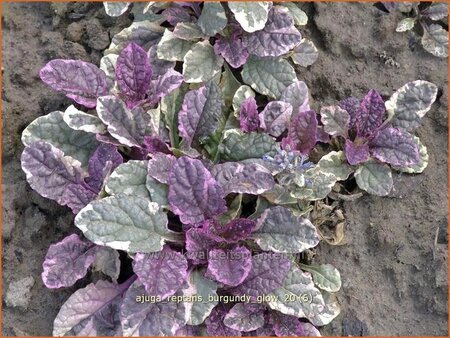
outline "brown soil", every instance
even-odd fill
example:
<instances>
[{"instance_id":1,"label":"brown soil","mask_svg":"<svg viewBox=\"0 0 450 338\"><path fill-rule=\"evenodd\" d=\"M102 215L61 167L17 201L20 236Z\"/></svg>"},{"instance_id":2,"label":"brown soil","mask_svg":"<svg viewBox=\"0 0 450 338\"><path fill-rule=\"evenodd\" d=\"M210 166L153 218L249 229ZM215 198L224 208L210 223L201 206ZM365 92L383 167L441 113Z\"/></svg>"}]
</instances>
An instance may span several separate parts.
<instances>
[{"instance_id":1,"label":"brown soil","mask_svg":"<svg viewBox=\"0 0 450 338\"><path fill-rule=\"evenodd\" d=\"M398 88L409 81L421 79L433 82L440 87L438 99L416 133L428 148L431 163L422 175L399 175L395 177L395 191L387 198L368 196L344 204L346 220L345 245L331 246L322 242L316 252L314 263L331 263L340 270L344 285L338 296L343 312L321 333L329 335L447 335L448 302L447 257L447 185L448 131L447 60L437 58L425 52L419 44L411 43L408 33L396 33L395 28L401 14L384 15L369 3L301 3L301 7L308 13L309 23L301 32L314 41L320 52L318 62L306 69L299 69L299 78L308 83L315 105L330 105L350 95L362 97L370 88L377 88L386 99ZM20 155L23 149L20 140L21 131L35 118L55 110L63 110L71 103L60 94L53 92L39 81L38 71L49 59L60 58L82 59L98 64L104 49L113 35L131 22L129 16L113 19L107 17L100 3L63 3L56 6L49 3L3 3L3 84L3 137L2 141L3 181L3 335L50 335L54 318L65 299L85 282L81 282L69 289L47 290L41 281L42 263L48 246L74 231L73 216L67 209L41 197L30 189L20 168ZM34 279L29 294L14 294L14 283L29 277ZM399 64L398 68L386 64L380 56L384 51ZM11 302L14 297L27 301Z\"/></svg>"}]
</instances>

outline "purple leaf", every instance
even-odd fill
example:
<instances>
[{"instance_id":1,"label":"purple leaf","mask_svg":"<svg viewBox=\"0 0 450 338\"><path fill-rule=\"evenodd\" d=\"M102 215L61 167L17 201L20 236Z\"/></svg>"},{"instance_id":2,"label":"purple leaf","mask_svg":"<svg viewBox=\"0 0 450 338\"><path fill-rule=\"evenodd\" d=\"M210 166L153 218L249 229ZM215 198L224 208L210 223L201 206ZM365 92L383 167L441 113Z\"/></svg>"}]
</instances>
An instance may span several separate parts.
<instances>
[{"instance_id":1,"label":"purple leaf","mask_svg":"<svg viewBox=\"0 0 450 338\"><path fill-rule=\"evenodd\" d=\"M224 318L224 323L226 326L235 330L246 332L252 331L261 328L264 324L265 321L264 316L265 306L261 304L255 303L237 303L227 314Z\"/></svg>"},{"instance_id":2,"label":"purple leaf","mask_svg":"<svg viewBox=\"0 0 450 338\"><path fill-rule=\"evenodd\" d=\"M228 37L220 35L217 38L214 46L214 50L217 55L221 55L227 62L230 66L234 68L238 68L242 66L247 61L249 54L246 47L244 45L242 39L242 29L238 26L232 26L236 27L232 34Z\"/></svg>"},{"instance_id":3,"label":"purple leaf","mask_svg":"<svg viewBox=\"0 0 450 338\"><path fill-rule=\"evenodd\" d=\"M166 9L161 13L164 17L172 26L176 26L177 23L185 22L189 22L193 21L193 17L189 14L188 10L182 7L171 7Z\"/></svg>"},{"instance_id":4,"label":"purple leaf","mask_svg":"<svg viewBox=\"0 0 450 338\"><path fill-rule=\"evenodd\" d=\"M270 321L269 315L266 313L264 317L265 317L265 322L264 326L260 328L255 331L253 336L275 336L275 332L274 332L272 323Z\"/></svg>"},{"instance_id":5,"label":"purple leaf","mask_svg":"<svg viewBox=\"0 0 450 338\"><path fill-rule=\"evenodd\" d=\"M207 262L208 252L215 247L221 242L220 238L204 229L200 228L190 228L186 233L186 245L187 257L192 260L194 264L198 264Z\"/></svg>"},{"instance_id":6,"label":"purple leaf","mask_svg":"<svg viewBox=\"0 0 450 338\"><path fill-rule=\"evenodd\" d=\"M225 196L232 192L258 195L273 188L275 182L270 171L258 164L254 163L227 162L215 165L212 169L211 172L215 178L217 180L224 190Z\"/></svg>"},{"instance_id":7,"label":"purple leaf","mask_svg":"<svg viewBox=\"0 0 450 338\"><path fill-rule=\"evenodd\" d=\"M149 176L162 183L167 184L169 179L169 174L176 160L176 156L160 153L155 153L149 161L148 166L148 172Z\"/></svg>"},{"instance_id":8,"label":"purple leaf","mask_svg":"<svg viewBox=\"0 0 450 338\"><path fill-rule=\"evenodd\" d=\"M323 126L318 126L317 131L317 141L320 142L325 143L329 143L331 138L329 134L325 132Z\"/></svg>"},{"instance_id":9,"label":"purple leaf","mask_svg":"<svg viewBox=\"0 0 450 338\"><path fill-rule=\"evenodd\" d=\"M167 154L171 154L171 153L166 143L163 141L157 136L145 136L144 138L144 142L143 146L147 153L151 154L162 153Z\"/></svg>"},{"instance_id":10,"label":"purple leaf","mask_svg":"<svg viewBox=\"0 0 450 338\"><path fill-rule=\"evenodd\" d=\"M286 53L300 43L301 39L301 33L295 28L293 18L289 13L288 9L280 6L273 6L269 12L267 22L264 28L253 33L248 33L244 35L243 40L250 54L253 54L260 57L273 56L280 56Z\"/></svg>"},{"instance_id":11,"label":"purple leaf","mask_svg":"<svg viewBox=\"0 0 450 338\"><path fill-rule=\"evenodd\" d=\"M58 288L71 286L78 280L86 275L88 269L95 259L95 245L89 242L81 240L78 235L75 234L68 236L61 241L50 246L45 257L43 265L42 279L47 288Z\"/></svg>"},{"instance_id":12,"label":"purple leaf","mask_svg":"<svg viewBox=\"0 0 450 338\"><path fill-rule=\"evenodd\" d=\"M147 132L150 121L150 116L143 108L139 107L130 110L125 106L124 102L115 96L111 95L107 96L104 96L98 99L97 109L97 113L102 122L106 124L109 133L124 145L131 147L140 147Z\"/></svg>"},{"instance_id":13,"label":"purple leaf","mask_svg":"<svg viewBox=\"0 0 450 338\"><path fill-rule=\"evenodd\" d=\"M350 120L349 129L351 129L355 128L356 123L357 115L361 102L360 100L354 97L349 97L339 102L339 107L340 107L345 110L350 114Z\"/></svg>"},{"instance_id":14,"label":"purple leaf","mask_svg":"<svg viewBox=\"0 0 450 338\"><path fill-rule=\"evenodd\" d=\"M355 143L348 139L347 139L345 143L345 152L347 160L350 165L356 165L365 162L369 159L369 146L366 144L359 144Z\"/></svg>"},{"instance_id":15,"label":"purple leaf","mask_svg":"<svg viewBox=\"0 0 450 338\"><path fill-rule=\"evenodd\" d=\"M370 135L380 127L383 121L383 117L385 112L385 105L383 100L377 91L372 89L368 93L361 102L360 106L356 114L356 126L357 132L359 136L365 136Z\"/></svg>"},{"instance_id":16,"label":"purple leaf","mask_svg":"<svg viewBox=\"0 0 450 338\"><path fill-rule=\"evenodd\" d=\"M187 272L188 264L186 258L181 254L172 250L167 245L159 252L146 254L138 253L135 256L133 262L133 270L144 285L147 294L151 296L159 296L164 299L173 294L179 289L184 282L187 276Z\"/></svg>"},{"instance_id":17,"label":"purple leaf","mask_svg":"<svg viewBox=\"0 0 450 338\"><path fill-rule=\"evenodd\" d=\"M317 120L316 113L311 110L299 112L291 121L288 131L288 137L295 145L295 149L300 151L302 155L307 155L314 147L317 141L317 126L318 122Z\"/></svg>"},{"instance_id":18,"label":"purple leaf","mask_svg":"<svg viewBox=\"0 0 450 338\"><path fill-rule=\"evenodd\" d=\"M223 189L213 177L200 160L192 159L184 156L176 160L173 166L168 178L169 188L168 197L169 203L173 212L180 217L181 222L185 224L194 224L221 214L227 210L226 203L223 197L224 193Z\"/></svg>"},{"instance_id":19,"label":"purple leaf","mask_svg":"<svg viewBox=\"0 0 450 338\"><path fill-rule=\"evenodd\" d=\"M323 128L325 132L332 136L341 136L348 139L348 133L350 121L350 114L344 109L339 106L327 106L320 109L321 120L323 124Z\"/></svg>"},{"instance_id":20,"label":"purple leaf","mask_svg":"<svg viewBox=\"0 0 450 338\"><path fill-rule=\"evenodd\" d=\"M242 283L249 274L252 266L252 260L251 251L243 246L237 246L229 250L221 249L213 249L209 251L207 274L208 276L212 276L217 281L230 286L236 286Z\"/></svg>"},{"instance_id":21,"label":"purple leaf","mask_svg":"<svg viewBox=\"0 0 450 338\"><path fill-rule=\"evenodd\" d=\"M105 73L96 66L92 64L78 60L68 60L56 59L47 63L40 71L40 77L44 83L50 86L54 90L65 93L67 97L71 98L76 102L89 108L94 108L96 105L96 99L101 96L106 95L107 89L106 77Z\"/></svg>"},{"instance_id":22,"label":"purple leaf","mask_svg":"<svg viewBox=\"0 0 450 338\"><path fill-rule=\"evenodd\" d=\"M238 218L230 221L230 222L223 226L219 223L215 222L208 223L211 224L206 228L209 232L219 236L229 243L234 243L245 239L254 231L256 227L256 223L254 220L242 218Z\"/></svg>"},{"instance_id":23,"label":"purple leaf","mask_svg":"<svg viewBox=\"0 0 450 338\"><path fill-rule=\"evenodd\" d=\"M120 310L120 316L123 332L123 336L172 336L181 328L185 326L187 320L186 316L188 303L174 301L146 302L143 299L146 293L145 289L141 282L137 279L130 287L124 296ZM183 296L180 289L174 296Z\"/></svg>"},{"instance_id":24,"label":"purple leaf","mask_svg":"<svg viewBox=\"0 0 450 338\"><path fill-rule=\"evenodd\" d=\"M78 332L82 335L85 330L95 335L122 335L118 318L118 308L123 291L128 287L129 281L119 285L100 280L100 281L90 284L84 288L80 289L73 293L63 305L54 321L53 330L53 336L62 336L67 335L72 336Z\"/></svg>"},{"instance_id":25,"label":"purple leaf","mask_svg":"<svg viewBox=\"0 0 450 338\"><path fill-rule=\"evenodd\" d=\"M99 192L95 192L90 188L82 184L69 184L66 188L63 195L62 200L62 205L66 205L71 209L74 214L76 214L83 208L92 201L97 198Z\"/></svg>"},{"instance_id":26,"label":"purple leaf","mask_svg":"<svg viewBox=\"0 0 450 338\"><path fill-rule=\"evenodd\" d=\"M175 336L188 337L197 337L201 336L200 327L201 326L195 325L187 325L181 328L176 331Z\"/></svg>"},{"instance_id":27,"label":"purple leaf","mask_svg":"<svg viewBox=\"0 0 450 338\"><path fill-rule=\"evenodd\" d=\"M109 144L100 144L92 156L89 160L88 168L89 176L85 181L90 186L97 191L100 191L102 187L104 179L120 164L123 163L123 159L116 146Z\"/></svg>"},{"instance_id":28,"label":"purple leaf","mask_svg":"<svg viewBox=\"0 0 450 338\"><path fill-rule=\"evenodd\" d=\"M267 132L270 135L277 137L281 136L288 127L289 126L293 109L290 104L282 101L273 101L269 102L259 116L261 128Z\"/></svg>"},{"instance_id":29,"label":"purple leaf","mask_svg":"<svg viewBox=\"0 0 450 338\"><path fill-rule=\"evenodd\" d=\"M156 79L151 81L151 86L150 105L157 103L160 99L166 96L179 87L182 83L184 79L182 75L178 72L170 68L166 73Z\"/></svg>"},{"instance_id":30,"label":"purple leaf","mask_svg":"<svg viewBox=\"0 0 450 338\"><path fill-rule=\"evenodd\" d=\"M291 104L293 110L292 114L294 118L298 113L303 111L310 110L309 101L309 91L307 85L302 81L297 80L284 89L279 100Z\"/></svg>"},{"instance_id":31,"label":"purple leaf","mask_svg":"<svg viewBox=\"0 0 450 338\"><path fill-rule=\"evenodd\" d=\"M229 290L232 294L239 295L248 295L252 297L256 297L267 294L271 292L282 285L284 279L288 273L291 265L290 261L286 258L279 254L269 253L261 253L252 257L252 268L248 276L242 284Z\"/></svg>"},{"instance_id":32,"label":"purple leaf","mask_svg":"<svg viewBox=\"0 0 450 338\"><path fill-rule=\"evenodd\" d=\"M241 102L239 121L240 119L240 129L245 132L248 133L255 131L259 128L259 118L256 101L254 97L250 97Z\"/></svg>"},{"instance_id":33,"label":"purple leaf","mask_svg":"<svg viewBox=\"0 0 450 338\"><path fill-rule=\"evenodd\" d=\"M126 97L127 107L131 109L138 105L140 101L144 99L149 87L152 74L152 70L148 62L148 57L146 51L133 42L121 51L121 52L117 60L116 67L116 78L118 86L122 94Z\"/></svg>"},{"instance_id":34,"label":"purple leaf","mask_svg":"<svg viewBox=\"0 0 450 338\"><path fill-rule=\"evenodd\" d=\"M271 320L275 334L279 337L292 336L305 336L302 324L297 317L283 314L278 312L273 311L271 314Z\"/></svg>"},{"instance_id":35,"label":"purple leaf","mask_svg":"<svg viewBox=\"0 0 450 338\"><path fill-rule=\"evenodd\" d=\"M38 141L25 148L22 154L21 159L22 168L26 175L27 180L31 187L42 196L54 200L63 206L64 200L64 190L71 184L80 184L86 174L81 168L80 163L72 158L64 155L62 151L48 143L43 141Z\"/></svg>"},{"instance_id":36,"label":"purple leaf","mask_svg":"<svg viewBox=\"0 0 450 338\"><path fill-rule=\"evenodd\" d=\"M178 128L181 135L186 146L190 146L195 141L201 140L216 132L219 126L224 124L226 118L224 114L224 103L221 90L212 80L204 86L196 90L189 91L185 96L183 101L182 108L178 116Z\"/></svg>"},{"instance_id":37,"label":"purple leaf","mask_svg":"<svg viewBox=\"0 0 450 338\"><path fill-rule=\"evenodd\" d=\"M369 143L370 151L373 157L381 161L395 166L399 166L403 167L413 165L418 163L420 158L419 155L419 149L412 135L402 129L396 128L386 128L377 133L374 139Z\"/></svg>"},{"instance_id":38,"label":"purple leaf","mask_svg":"<svg viewBox=\"0 0 450 338\"><path fill-rule=\"evenodd\" d=\"M226 316L227 312L226 308L220 304L215 307L212 311L210 315L205 321L206 326L207 330L207 334L211 336L240 336L242 335L240 331L232 329L226 326L223 322L225 316Z\"/></svg>"}]
</instances>

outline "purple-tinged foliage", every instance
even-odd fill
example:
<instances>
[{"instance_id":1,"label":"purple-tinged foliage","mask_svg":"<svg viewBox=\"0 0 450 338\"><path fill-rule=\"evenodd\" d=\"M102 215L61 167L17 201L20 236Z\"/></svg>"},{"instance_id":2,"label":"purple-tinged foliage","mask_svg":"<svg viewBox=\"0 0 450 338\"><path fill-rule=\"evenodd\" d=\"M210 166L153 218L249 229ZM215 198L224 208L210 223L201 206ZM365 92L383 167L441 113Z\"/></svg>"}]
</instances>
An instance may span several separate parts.
<instances>
[{"instance_id":1,"label":"purple-tinged foliage","mask_svg":"<svg viewBox=\"0 0 450 338\"><path fill-rule=\"evenodd\" d=\"M251 33L245 34L243 38L244 43L247 48L249 53L260 57L273 56L280 56L286 53L300 43L301 39L301 33L295 28L293 19L286 8L279 6L273 6L268 15L268 19L264 29Z\"/></svg>"},{"instance_id":2,"label":"purple-tinged foliage","mask_svg":"<svg viewBox=\"0 0 450 338\"><path fill-rule=\"evenodd\" d=\"M143 147L147 152L149 154L156 154L158 153L171 154L171 153L166 143L157 136L144 136L144 142Z\"/></svg>"},{"instance_id":3,"label":"purple-tinged foliage","mask_svg":"<svg viewBox=\"0 0 450 338\"><path fill-rule=\"evenodd\" d=\"M156 79L151 81L151 94L149 100L149 104L153 105L158 102L162 98L169 94L176 89L182 84L183 80L183 76L178 72L170 68L167 72L160 76Z\"/></svg>"},{"instance_id":4,"label":"purple-tinged foliage","mask_svg":"<svg viewBox=\"0 0 450 338\"><path fill-rule=\"evenodd\" d=\"M159 252L146 254L138 253L135 256L133 262L133 270L137 275L139 280L145 287L146 293L151 296L158 296L162 299L174 294L184 282L187 276L187 272L188 264L186 258L181 254L172 250L167 245Z\"/></svg>"},{"instance_id":5,"label":"purple-tinged foliage","mask_svg":"<svg viewBox=\"0 0 450 338\"><path fill-rule=\"evenodd\" d=\"M194 19L194 17L190 15L188 10L183 7L178 7L173 6L166 9L161 13L164 17L172 26L176 26L177 23L186 22L192 22Z\"/></svg>"},{"instance_id":6,"label":"purple-tinged foliage","mask_svg":"<svg viewBox=\"0 0 450 338\"><path fill-rule=\"evenodd\" d=\"M67 185L64 191L61 203L63 205L67 205L71 209L74 214L76 214L83 208L98 197L99 190L94 190L87 185L82 183L79 184L71 184Z\"/></svg>"},{"instance_id":7,"label":"purple-tinged foliage","mask_svg":"<svg viewBox=\"0 0 450 338\"><path fill-rule=\"evenodd\" d=\"M252 267L252 259L251 252L245 246L236 246L229 249L213 249L209 251L207 276L213 278L217 281L229 286L236 286L242 283L247 277Z\"/></svg>"},{"instance_id":8,"label":"purple-tinged foliage","mask_svg":"<svg viewBox=\"0 0 450 338\"><path fill-rule=\"evenodd\" d=\"M288 273L291 265L291 262L283 256L271 253L261 253L252 257L252 267L249 274L242 284L228 290L233 294L238 295L247 295L251 297L257 297L262 295L266 295L282 285L284 279Z\"/></svg>"},{"instance_id":9,"label":"purple-tinged foliage","mask_svg":"<svg viewBox=\"0 0 450 338\"><path fill-rule=\"evenodd\" d=\"M174 213L179 216L182 223L187 224L195 224L223 213L227 210L225 200L223 199L224 193L223 189L217 182L200 160L193 159L184 156L176 160L169 175L168 184L169 182L169 193L168 197L171 208Z\"/></svg>"},{"instance_id":10,"label":"purple-tinged foliage","mask_svg":"<svg viewBox=\"0 0 450 338\"><path fill-rule=\"evenodd\" d=\"M72 99L76 102L89 108L94 108L98 97L107 94L107 86L105 73L93 64L78 60L68 60L56 59L49 62L41 69L39 74L42 81L48 85L53 89L57 91L62 92L68 97Z\"/></svg>"},{"instance_id":11,"label":"purple-tinged foliage","mask_svg":"<svg viewBox=\"0 0 450 338\"><path fill-rule=\"evenodd\" d=\"M241 104L239 115L240 127L241 130L247 133L253 132L258 130L260 122L259 123L259 118L256 101L253 96L245 99Z\"/></svg>"},{"instance_id":12,"label":"purple-tinged foliage","mask_svg":"<svg viewBox=\"0 0 450 338\"><path fill-rule=\"evenodd\" d=\"M378 92L372 89L368 93L361 102L358 110L356 114L356 122L355 120L357 134L362 137L371 135L381 126L383 119L385 111L385 107L384 102Z\"/></svg>"},{"instance_id":13,"label":"purple-tinged foliage","mask_svg":"<svg viewBox=\"0 0 450 338\"><path fill-rule=\"evenodd\" d=\"M311 110L299 112L294 118L289 126L287 139L284 143L290 145L292 150L298 150L303 155L308 155L309 153L314 147L317 141L317 117L315 112Z\"/></svg>"},{"instance_id":14,"label":"purple-tinged foliage","mask_svg":"<svg viewBox=\"0 0 450 338\"><path fill-rule=\"evenodd\" d=\"M345 143L345 151L347 160L350 165L355 165L366 162L369 158L370 157L369 146L366 144L358 144L353 142L349 139L347 139Z\"/></svg>"},{"instance_id":15,"label":"purple-tinged foliage","mask_svg":"<svg viewBox=\"0 0 450 338\"><path fill-rule=\"evenodd\" d=\"M348 163L352 165L358 165L366 162L372 157L380 161L394 166L405 167L417 164L420 160L419 151L419 147L413 136L404 129L391 127L389 120L385 120L385 104L379 93L375 90L370 90L366 96L361 100L351 97L344 100L339 103L339 107L326 107L321 110L322 120L325 129L331 136L340 136L345 138L345 153ZM410 98L419 107L422 101L417 103L418 99ZM347 119L347 123L342 123L345 119Z\"/></svg>"},{"instance_id":16,"label":"purple-tinged foliage","mask_svg":"<svg viewBox=\"0 0 450 338\"><path fill-rule=\"evenodd\" d=\"M292 116L294 117L300 112L310 110L309 101L309 91L307 85L302 81L296 81L284 89L279 100L288 103L292 106Z\"/></svg>"},{"instance_id":17,"label":"purple-tinged foliage","mask_svg":"<svg viewBox=\"0 0 450 338\"><path fill-rule=\"evenodd\" d=\"M260 328L264 326L265 320L264 316L265 306L261 304L257 303L238 303L232 307L224 318L224 324L230 328L234 329L239 331L246 332L252 331Z\"/></svg>"},{"instance_id":18,"label":"purple-tinged foliage","mask_svg":"<svg viewBox=\"0 0 450 338\"><path fill-rule=\"evenodd\" d=\"M145 97L150 85L150 80L152 76L152 70L148 61L147 52L138 45L132 42L125 48L121 52L117 60L116 67L116 80L119 88L127 103L127 107L131 109L138 105Z\"/></svg>"},{"instance_id":19,"label":"purple-tinged foliage","mask_svg":"<svg viewBox=\"0 0 450 338\"><path fill-rule=\"evenodd\" d=\"M47 252L43 266L42 279L47 288L58 288L71 286L79 279L85 276L88 269L95 260L96 246L88 241L82 241L78 235L74 234L65 238L61 241L50 246Z\"/></svg>"},{"instance_id":20,"label":"purple-tinged foliage","mask_svg":"<svg viewBox=\"0 0 450 338\"><path fill-rule=\"evenodd\" d=\"M385 128L377 133L375 137L369 144L371 155L375 158L383 162L396 166L404 167L418 163L419 159L419 150L413 136L404 130L399 128Z\"/></svg>"},{"instance_id":21,"label":"purple-tinged foliage","mask_svg":"<svg viewBox=\"0 0 450 338\"><path fill-rule=\"evenodd\" d=\"M116 146L110 144L102 143L97 148L92 156L89 160L88 169L89 177L85 179L86 183L96 191L100 192L104 180L117 166L123 163L123 159Z\"/></svg>"},{"instance_id":22,"label":"purple-tinged foliage","mask_svg":"<svg viewBox=\"0 0 450 338\"><path fill-rule=\"evenodd\" d=\"M269 102L259 116L261 129L270 135L277 137L281 136L287 129L290 125L291 117L293 109L291 104L281 101L273 101Z\"/></svg>"},{"instance_id":23,"label":"purple-tinged foliage","mask_svg":"<svg viewBox=\"0 0 450 338\"><path fill-rule=\"evenodd\" d=\"M219 237L213 234L205 229L193 227L186 231L186 245L187 257L192 260L194 264L206 263L209 251L217 247L221 240Z\"/></svg>"},{"instance_id":24,"label":"purple-tinged foliage","mask_svg":"<svg viewBox=\"0 0 450 338\"><path fill-rule=\"evenodd\" d=\"M225 163L215 165L211 170L212 174L224 190L224 194L227 195L232 192L239 193L244 193L258 195L273 188L275 182L270 171L264 167L256 163L227 162Z\"/></svg>"},{"instance_id":25,"label":"purple-tinged foliage","mask_svg":"<svg viewBox=\"0 0 450 338\"><path fill-rule=\"evenodd\" d=\"M212 233L220 237L225 241L229 243L235 243L241 240L245 240L256 228L256 223L254 220L242 218L232 219L228 224L221 225L216 222L209 222L207 226L204 226L209 233Z\"/></svg>"},{"instance_id":26,"label":"purple-tinged foliage","mask_svg":"<svg viewBox=\"0 0 450 338\"><path fill-rule=\"evenodd\" d=\"M169 178L169 174L176 160L175 156L169 154L165 154L161 152L156 152L158 153L153 154L151 158L148 163L148 172L149 176L162 183L168 183Z\"/></svg>"},{"instance_id":27,"label":"purple-tinged foliage","mask_svg":"<svg viewBox=\"0 0 450 338\"><path fill-rule=\"evenodd\" d=\"M207 330L207 334L211 336L242 336L241 332L237 330L227 327L224 323L224 319L228 312L226 308L221 304L217 305L212 311L210 315L205 321L206 326Z\"/></svg>"},{"instance_id":28,"label":"purple-tinged foliage","mask_svg":"<svg viewBox=\"0 0 450 338\"><path fill-rule=\"evenodd\" d=\"M221 55L228 63L232 68L238 68L242 66L247 61L249 54L245 45L242 40L242 31L241 27L237 25L233 25L232 28L233 29L229 36L225 36L219 35L217 38L214 46L214 50L217 55Z\"/></svg>"},{"instance_id":29,"label":"purple-tinged foliage","mask_svg":"<svg viewBox=\"0 0 450 338\"><path fill-rule=\"evenodd\" d=\"M297 317L287 315L272 311L270 320L273 325L273 329L276 336L280 337L291 336L305 336L305 332L304 332L302 324Z\"/></svg>"}]
</instances>

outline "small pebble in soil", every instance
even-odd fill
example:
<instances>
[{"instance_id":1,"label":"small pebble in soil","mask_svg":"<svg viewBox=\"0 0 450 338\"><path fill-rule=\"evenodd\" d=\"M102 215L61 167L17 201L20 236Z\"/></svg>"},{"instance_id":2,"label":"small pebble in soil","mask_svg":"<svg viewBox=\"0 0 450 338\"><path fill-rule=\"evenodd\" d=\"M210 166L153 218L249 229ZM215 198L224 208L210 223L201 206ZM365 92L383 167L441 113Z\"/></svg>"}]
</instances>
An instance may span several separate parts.
<instances>
[{"instance_id":1,"label":"small pebble in soil","mask_svg":"<svg viewBox=\"0 0 450 338\"><path fill-rule=\"evenodd\" d=\"M6 292L5 302L7 306L15 307L19 307L25 310L28 308L30 302L31 296L31 289L34 285L35 281L33 277L29 276L14 282L11 282L9 285L7 293Z\"/></svg>"}]
</instances>

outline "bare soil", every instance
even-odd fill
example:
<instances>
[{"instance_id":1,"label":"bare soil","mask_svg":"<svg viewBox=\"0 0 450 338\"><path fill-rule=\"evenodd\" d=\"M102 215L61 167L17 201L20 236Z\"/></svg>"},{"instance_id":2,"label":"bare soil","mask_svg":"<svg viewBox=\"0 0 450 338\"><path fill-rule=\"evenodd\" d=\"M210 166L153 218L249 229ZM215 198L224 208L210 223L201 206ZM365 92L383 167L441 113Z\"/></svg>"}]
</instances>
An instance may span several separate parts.
<instances>
[{"instance_id":1,"label":"bare soil","mask_svg":"<svg viewBox=\"0 0 450 338\"><path fill-rule=\"evenodd\" d=\"M367 195L353 202L344 202L346 220L344 245L334 247L322 241L315 253L313 263L331 263L340 270L344 286L337 296L343 311L331 324L321 330L324 335L448 335L447 227L448 221L447 169L448 149L448 61L431 56L407 33L396 33L395 28L402 14L385 15L369 3L300 3L309 16L308 25L301 30L304 36L313 40L320 52L319 60L311 67L298 69L299 78L307 83L316 106L333 104L350 95L362 97L369 89L376 88L386 98L405 83L418 79L431 81L440 87L438 99L416 133L428 148L431 163L422 175L395 175L395 190L389 197L381 198ZM21 132L32 120L55 110L64 110L70 103L63 95L53 92L40 81L37 73L45 63L54 58L82 59L98 64L102 54L114 34L131 23L129 15L114 19L107 17L100 3L62 3L55 5L48 3L4 3L2 19L3 90L2 94L3 120L2 132L3 192L3 335L51 335L53 320L62 304L73 291L87 283L85 279L69 289L49 290L43 285L40 277L43 259L49 245L74 232L73 217L69 210L41 197L30 189L20 168L20 155L23 149L20 139ZM398 67L386 65L383 52L398 63Z\"/></svg>"}]
</instances>

